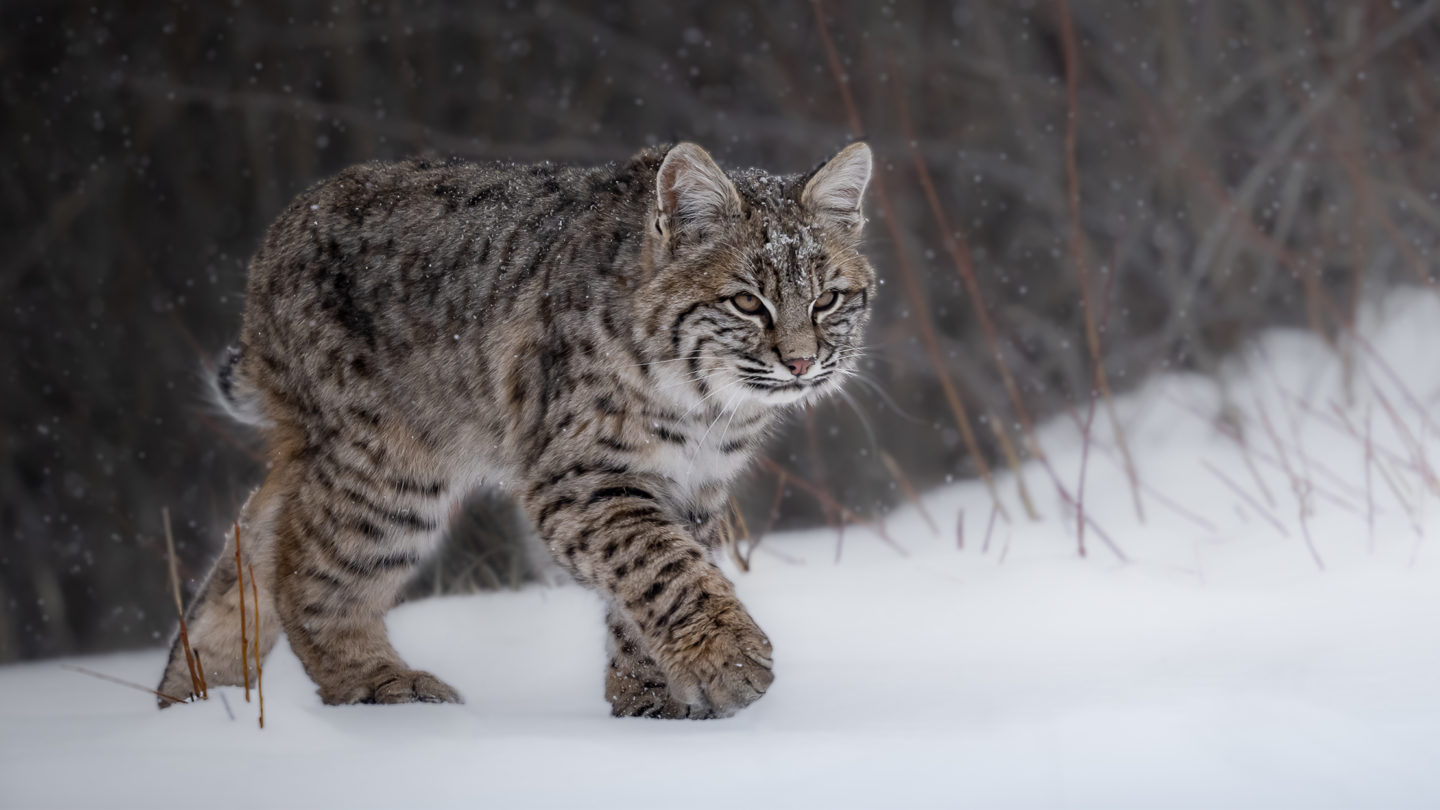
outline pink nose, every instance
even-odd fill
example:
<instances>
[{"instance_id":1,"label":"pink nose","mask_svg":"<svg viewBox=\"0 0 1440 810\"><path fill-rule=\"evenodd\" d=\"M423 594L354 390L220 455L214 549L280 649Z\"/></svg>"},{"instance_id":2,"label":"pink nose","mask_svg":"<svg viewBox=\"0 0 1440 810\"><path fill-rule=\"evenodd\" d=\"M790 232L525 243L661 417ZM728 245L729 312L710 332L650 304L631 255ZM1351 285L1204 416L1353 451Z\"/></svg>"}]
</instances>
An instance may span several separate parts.
<instances>
[{"instance_id":1,"label":"pink nose","mask_svg":"<svg viewBox=\"0 0 1440 810\"><path fill-rule=\"evenodd\" d=\"M787 359L782 361L796 377L803 376L813 364L816 358L795 358Z\"/></svg>"}]
</instances>

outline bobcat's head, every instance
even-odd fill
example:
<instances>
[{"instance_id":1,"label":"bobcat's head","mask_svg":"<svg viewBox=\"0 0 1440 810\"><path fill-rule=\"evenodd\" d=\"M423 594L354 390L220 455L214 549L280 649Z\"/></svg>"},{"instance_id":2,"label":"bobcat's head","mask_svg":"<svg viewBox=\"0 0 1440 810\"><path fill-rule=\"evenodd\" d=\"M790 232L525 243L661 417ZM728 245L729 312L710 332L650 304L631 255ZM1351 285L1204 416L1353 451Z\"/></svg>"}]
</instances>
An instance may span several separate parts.
<instances>
[{"instance_id":1,"label":"bobcat's head","mask_svg":"<svg viewBox=\"0 0 1440 810\"><path fill-rule=\"evenodd\" d=\"M871 174L871 150L863 143L853 143L809 175L774 176L754 169L727 176L701 147L683 142L667 152L655 178L655 201L648 223L646 254L653 271L642 290L639 329L667 385L728 410L745 403L777 406L809 399L834 390L855 364L876 283L875 271L859 251L864 220L860 204Z\"/></svg>"}]
</instances>

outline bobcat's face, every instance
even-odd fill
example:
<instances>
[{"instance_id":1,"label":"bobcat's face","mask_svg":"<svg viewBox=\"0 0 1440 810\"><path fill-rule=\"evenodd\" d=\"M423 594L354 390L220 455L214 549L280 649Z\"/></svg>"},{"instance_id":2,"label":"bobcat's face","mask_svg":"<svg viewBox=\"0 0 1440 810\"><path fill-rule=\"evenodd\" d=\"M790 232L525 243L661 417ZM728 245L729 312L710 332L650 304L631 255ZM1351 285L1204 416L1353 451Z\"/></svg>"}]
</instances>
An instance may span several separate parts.
<instances>
[{"instance_id":1,"label":"bobcat's face","mask_svg":"<svg viewBox=\"0 0 1440 810\"><path fill-rule=\"evenodd\" d=\"M870 172L870 152L862 143L850 146L803 183L758 173L740 176L738 190L700 148L684 143L668 153L657 180L659 200L650 237L651 258L657 268L648 304L656 309L648 331L667 385L728 410L746 402L775 406L807 400L834 390L854 367L875 286L875 272L858 250L863 219L859 205Z\"/></svg>"},{"instance_id":2,"label":"bobcat's face","mask_svg":"<svg viewBox=\"0 0 1440 810\"><path fill-rule=\"evenodd\" d=\"M854 366L874 284L874 271L849 240L831 238L822 225L804 221L762 223L747 229L751 248L744 251L713 288L710 309L715 316L696 323L696 346L715 359L717 379L732 383L736 394L773 405L794 402L832 390Z\"/></svg>"}]
</instances>

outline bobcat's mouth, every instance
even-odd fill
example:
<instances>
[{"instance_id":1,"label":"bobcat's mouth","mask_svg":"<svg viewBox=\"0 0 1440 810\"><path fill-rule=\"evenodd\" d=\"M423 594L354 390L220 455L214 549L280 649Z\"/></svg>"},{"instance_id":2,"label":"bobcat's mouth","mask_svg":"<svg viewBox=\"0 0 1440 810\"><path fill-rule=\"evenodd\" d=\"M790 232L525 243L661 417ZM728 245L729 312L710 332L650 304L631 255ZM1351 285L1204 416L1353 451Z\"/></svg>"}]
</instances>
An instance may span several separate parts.
<instances>
[{"instance_id":1,"label":"bobcat's mouth","mask_svg":"<svg viewBox=\"0 0 1440 810\"><path fill-rule=\"evenodd\" d=\"M811 376L781 380L774 377L742 372L739 375L741 384L747 389L755 393L758 399L770 404L785 404L798 401L824 392L831 387L836 377L836 371L833 367L822 369Z\"/></svg>"}]
</instances>

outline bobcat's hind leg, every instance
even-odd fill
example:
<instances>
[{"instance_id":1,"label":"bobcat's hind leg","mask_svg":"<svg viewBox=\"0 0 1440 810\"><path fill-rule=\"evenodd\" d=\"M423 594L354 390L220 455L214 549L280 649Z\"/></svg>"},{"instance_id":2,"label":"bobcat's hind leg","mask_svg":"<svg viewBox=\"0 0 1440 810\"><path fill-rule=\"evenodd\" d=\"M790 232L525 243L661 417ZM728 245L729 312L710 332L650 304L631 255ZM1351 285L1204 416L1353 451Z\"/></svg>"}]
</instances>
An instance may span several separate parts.
<instances>
[{"instance_id":1,"label":"bobcat's hind leg","mask_svg":"<svg viewBox=\"0 0 1440 810\"><path fill-rule=\"evenodd\" d=\"M638 639L638 634L612 606L607 615L608 649L610 653L605 680L605 696L611 707L612 715L618 717L643 717L676 719L705 717L698 708L677 700L670 694L664 673Z\"/></svg>"},{"instance_id":2,"label":"bobcat's hind leg","mask_svg":"<svg viewBox=\"0 0 1440 810\"><path fill-rule=\"evenodd\" d=\"M236 574L235 541L233 532L227 532L224 547L186 613L187 633L191 648L198 656L208 686L239 685L244 682L241 651L241 594ZM254 646L258 637L259 656L262 661L274 646L280 630L273 594L273 567L271 529L277 485L272 478L246 500L239 520L244 570L244 595L247 655L250 682L255 682L257 665ZM177 632L157 691L176 698L193 697L192 681L183 646ZM256 606L254 597L258 590L259 628L255 626ZM255 572L256 583L253 590L250 581L250 568ZM171 701L159 699L160 708L171 706Z\"/></svg>"},{"instance_id":3,"label":"bobcat's hind leg","mask_svg":"<svg viewBox=\"0 0 1440 810\"><path fill-rule=\"evenodd\" d=\"M298 477L293 497L287 497L276 518L277 606L289 642L326 704L434 702L463 702L458 692L431 674L409 668L390 644L383 618L438 537L446 507L443 483L391 478L353 458L312 457Z\"/></svg>"}]
</instances>

